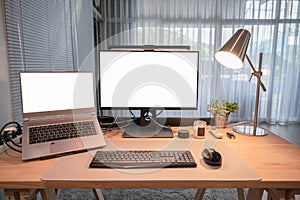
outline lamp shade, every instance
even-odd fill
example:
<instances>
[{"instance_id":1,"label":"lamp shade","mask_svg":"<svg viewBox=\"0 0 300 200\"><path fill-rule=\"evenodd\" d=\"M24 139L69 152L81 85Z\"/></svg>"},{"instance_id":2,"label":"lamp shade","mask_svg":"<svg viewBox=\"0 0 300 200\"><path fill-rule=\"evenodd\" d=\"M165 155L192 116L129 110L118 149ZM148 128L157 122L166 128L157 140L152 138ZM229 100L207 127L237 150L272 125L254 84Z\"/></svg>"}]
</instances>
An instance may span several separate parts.
<instances>
[{"instance_id":1,"label":"lamp shade","mask_svg":"<svg viewBox=\"0 0 300 200\"><path fill-rule=\"evenodd\" d=\"M246 54L247 49L248 45L251 35L249 31L245 29L239 29L218 51L215 55L215 58L223 65L229 68L237 69L242 68Z\"/></svg>"}]
</instances>

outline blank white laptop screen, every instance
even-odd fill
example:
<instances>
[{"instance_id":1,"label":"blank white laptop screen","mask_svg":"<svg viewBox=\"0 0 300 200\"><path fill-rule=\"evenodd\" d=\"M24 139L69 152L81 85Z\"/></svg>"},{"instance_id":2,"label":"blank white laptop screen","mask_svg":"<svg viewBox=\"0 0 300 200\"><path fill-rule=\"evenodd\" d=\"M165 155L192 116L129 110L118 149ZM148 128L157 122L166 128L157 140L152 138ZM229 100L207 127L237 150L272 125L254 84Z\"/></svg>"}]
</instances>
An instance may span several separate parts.
<instances>
[{"instance_id":1,"label":"blank white laptop screen","mask_svg":"<svg viewBox=\"0 0 300 200\"><path fill-rule=\"evenodd\" d=\"M20 73L21 83L22 100L23 108L23 113L30 113L50 111L55 111L72 109L91 108L95 107L94 100L93 73L89 73L85 72L81 73L64 72L60 73L30 73L24 72L26 73Z\"/></svg>"}]
</instances>

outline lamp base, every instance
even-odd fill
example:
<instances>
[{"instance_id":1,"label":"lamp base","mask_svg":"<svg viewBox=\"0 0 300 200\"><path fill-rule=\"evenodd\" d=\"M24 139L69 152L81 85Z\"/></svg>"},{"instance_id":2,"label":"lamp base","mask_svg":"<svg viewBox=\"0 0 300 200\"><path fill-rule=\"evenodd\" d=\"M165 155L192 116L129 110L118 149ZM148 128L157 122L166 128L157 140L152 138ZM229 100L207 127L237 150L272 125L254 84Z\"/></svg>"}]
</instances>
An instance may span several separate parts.
<instances>
[{"instance_id":1,"label":"lamp base","mask_svg":"<svg viewBox=\"0 0 300 200\"><path fill-rule=\"evenodd\" d=\"M239 133L242 134L252 136L264 136L268 134L268 131L265 130L261 128L257 127L256 128L256 134L254 134L254 127L252 126L234 126L233 129L234 131Z\"/></svg>"}]
</instances>

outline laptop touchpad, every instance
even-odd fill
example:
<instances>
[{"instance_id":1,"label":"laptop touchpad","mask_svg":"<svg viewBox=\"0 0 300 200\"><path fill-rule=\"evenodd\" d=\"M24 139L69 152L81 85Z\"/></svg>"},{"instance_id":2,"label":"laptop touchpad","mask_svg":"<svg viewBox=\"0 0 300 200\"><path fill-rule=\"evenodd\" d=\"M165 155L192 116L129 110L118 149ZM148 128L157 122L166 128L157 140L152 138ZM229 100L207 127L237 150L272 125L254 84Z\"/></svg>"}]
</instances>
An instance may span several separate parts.
<instances>
[{"instance_id":1,"label":"laptop touchpad","mask_svg":"<svg viewBox=\"0 0 300 200\"><path fill-rule=\"evenodd\" d=\"M79 139L75 139L71 141L57 141L51 142L49 146L50 146L50 152L53 153L61 153L65 152L78 150L83 149L83 146L80 140Z\"/></svg>"}]
</instances>

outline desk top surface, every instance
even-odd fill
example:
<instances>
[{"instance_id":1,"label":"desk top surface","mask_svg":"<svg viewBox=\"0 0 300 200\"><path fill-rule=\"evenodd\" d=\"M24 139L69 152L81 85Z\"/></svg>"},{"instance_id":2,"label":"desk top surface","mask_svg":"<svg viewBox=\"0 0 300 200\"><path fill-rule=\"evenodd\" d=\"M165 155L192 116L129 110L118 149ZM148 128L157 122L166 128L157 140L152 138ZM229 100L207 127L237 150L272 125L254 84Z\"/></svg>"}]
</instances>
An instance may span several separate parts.
<instances>
[{"instance_id":1,"label":"desk top surface","mask_svg":"<svg viewBox=\"0 0 300 200\"><path fill-rule=\"evenodd\" d=\"M177 138L177 132L178 128L174 128L175 136L172 143L169 139L144 139L121 138L120 134L116 135L107 134L108 143L116 145L118 148L131 143L135 143L139 146L145 144L143 149L147 149L147 145L152 144L152 148L161 147L167 143L171 146L178 148L183 148L188 145L192 150L193 155L198 164L197 168L190 169L161 169L158 171L144 173L126 173L112 169L95 169L95 170L108 172L100 176L96 175L94 179L86 180L56 180L49 181L51 171L66 161L73 161L71 167L78 158L84 160L78 165L86 165L93 154L87 153L83 153L65 157L46 160L22 161L20 154L9 150L0 154L0 188L40 188L49 187L60 188L64 187L85 188L118 187L134 188L149 187L200 187L204 188L213 187L245 187L268 188L300 188L300 148L295 145L290 143L274 134L270 133L266 136L262 137L254 137L241 135L236 133L236 139L230 139L225 136L217 142L216 147L224 151L233 151L242 161L237 164L231 163L232 157L227 155L223 155L225 159L229 160L231 164L225 164L224 167L230 166L232 170L227 173L221 173L216 176L214 172L205 168L199 157L200 147L210 145L216 141L209 133L205 139L181 139ZM203 168L207 173L200 174L199 168ZM251 170L244 170L248 173L243 174L243 169L238 169L239 167ZM221 131L225 133L232 130L228 128ZM231 174L235 169L239 176ZM47 181L41 181L42 176ZM109 174L114 176L105 178ZM188 176L182 176L185 172ZM218 169L220 173L223 170Z\"/></svg>"},{"instance_id":2,"label":"desk top surface","mask_svg":"<svg viewBox=\"0 0 300 200\"><path fill-rule=\"evenodd\" d=\"M202 185L206 182L257 182L262 178L250 168L225 142L212 140L213 141L184 140L177 138L173 139L156 141L148 141L146 145L142 140L128 141L124 142L119 140L109 141L105 150L133 150L137 149L142 150L190 150L197 164L197 168L157 168L135 169L105 169L89 168L88 166L95 152L91 151L83 154L78 154L66 157L58 161L41 179L47 182L47 186L53 186L60 182L75 182L79 183L86 182L110 182L105 187L120 187L125 182L130 180L131 184L145 184L159 181L161 186L180 187L179 181L193 184L193 186L198 185ZM222 152L222 167L215 167L209 166L203 162L201 152L206 147L213 147L220 152Z\"/></svg>"}]
</instances>

